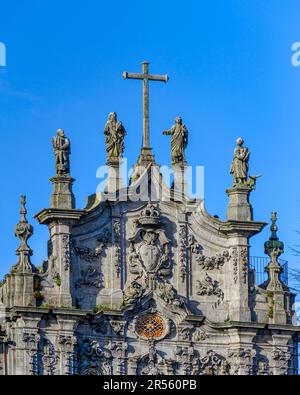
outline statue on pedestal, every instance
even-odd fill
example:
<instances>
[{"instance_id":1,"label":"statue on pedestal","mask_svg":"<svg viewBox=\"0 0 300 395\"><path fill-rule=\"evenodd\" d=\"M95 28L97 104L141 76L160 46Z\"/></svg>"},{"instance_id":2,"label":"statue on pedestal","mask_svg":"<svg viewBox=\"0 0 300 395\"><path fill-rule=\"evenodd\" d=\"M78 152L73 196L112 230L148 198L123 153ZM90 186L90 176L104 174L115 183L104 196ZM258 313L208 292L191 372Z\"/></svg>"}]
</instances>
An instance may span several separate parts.
<instances>
[{"instance_id":1,"label":"statue on pedestal","mask_svg":"<svg viewBox=\"0 0 300 395\"><path fill-rule=\"evenodd\" d=\"M53 137L52 141L55 155L56 167L56 173L58 176L65 175L69 175L70 173L70 163L69 159L70 153L70 141L65 135L64 130L58 128L57 132L57 136Z\"/></svg>"},{"instance_id":2,"label":"statue on pedestal","mask_svg":"<svg viewBox=\"0 0 300 395\"><path fill-rule=\"evenodd\" d=\"M120 161L123 157L124 147L124 138L127 133L121 122L117 121L117 114L114 112L110 112L108 120L105 126L104 133L106 136L106 144L107 160L107 164Z\"/></svg>"},{"instance_id":3,"label":"statue on pedestal","mask_svg":"<svg viewBox=\"0 0 300 395\"><path fill-rule=\"evenodd\" d=\"M172 164L174 165L179 163L185 165L186 163L185 154L185 150L187 146L188 142L188 131L186 127L182 122L182 118L178 116L175 120L175 124L168 130L163 132L163 135L171 135L171 152Z\"/></svg>"},{"instance_id":4,"label":"statue on pedestal","mask_svg":"<svg viewBox=\"0 0 300 395\"><path fill-rule=\"evenodd\" d=\"M243 147L243 142L244 144L243 138L239 137L236 142L237 146L234 151L234 156L230 169L230 174L232 174L234 179L233 180L233 185L234 187L240 185L247 185L248 171L248 163L250 154L247 147Z\"/></svg>"}]
</instances>

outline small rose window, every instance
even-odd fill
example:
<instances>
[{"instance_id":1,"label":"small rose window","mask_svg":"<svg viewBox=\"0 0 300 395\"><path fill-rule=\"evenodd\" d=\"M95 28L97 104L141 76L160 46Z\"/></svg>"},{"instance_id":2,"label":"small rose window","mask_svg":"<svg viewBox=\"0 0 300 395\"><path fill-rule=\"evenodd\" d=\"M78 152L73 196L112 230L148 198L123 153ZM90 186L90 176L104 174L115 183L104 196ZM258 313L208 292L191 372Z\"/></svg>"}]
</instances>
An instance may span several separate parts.
<instances>
[{"instance_id":1,"label":"small rose window","mask_svg":"<svg viewBox=\"0 0 300 395\"><path fill-rule=\"evenodd\" d=\"M138 319L136 323L136 331L138 334L140 336L147 339L154 339L162 337L164 335L166 328L165 324L163 320L158 314L154 313L150 313L144 315L139 318Z\"/></svg>"}]
</instances>

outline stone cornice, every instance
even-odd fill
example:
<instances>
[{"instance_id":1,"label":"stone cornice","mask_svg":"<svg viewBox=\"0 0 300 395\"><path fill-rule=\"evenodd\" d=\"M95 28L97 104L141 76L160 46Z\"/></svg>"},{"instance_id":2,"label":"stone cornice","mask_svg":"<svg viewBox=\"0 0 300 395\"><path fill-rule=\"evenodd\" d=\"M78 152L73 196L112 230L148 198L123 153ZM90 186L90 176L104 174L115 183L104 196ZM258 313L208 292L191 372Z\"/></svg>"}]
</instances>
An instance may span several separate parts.
<instances>
[{"instance_id":1,"label":"stone cornice","mask_svg":"<svg viewBox=\"0 0 300 395\"><path fill-rule=\"evenodd\" d=\"M245 235L246 237L250 237L260 232L267 224L266 222L248 221L235 221L231 220L233 221L227 221L223 223L220 227L220 232L227 235Z\"/></svg>"},{"instance_id":2,"label":"stone cornice","mask_svg":"<svg viewBox=\"0 0 300 395\"><path fill-rule=\"evenodd\" d=\"M78 210L72 209L68 210L51 208L49 209L44 209L35 215L35 217L41 225L42 224L47 224L57 220L70 221L78 221L87 212L84 210Z\"/></svg>"}]
</instances>

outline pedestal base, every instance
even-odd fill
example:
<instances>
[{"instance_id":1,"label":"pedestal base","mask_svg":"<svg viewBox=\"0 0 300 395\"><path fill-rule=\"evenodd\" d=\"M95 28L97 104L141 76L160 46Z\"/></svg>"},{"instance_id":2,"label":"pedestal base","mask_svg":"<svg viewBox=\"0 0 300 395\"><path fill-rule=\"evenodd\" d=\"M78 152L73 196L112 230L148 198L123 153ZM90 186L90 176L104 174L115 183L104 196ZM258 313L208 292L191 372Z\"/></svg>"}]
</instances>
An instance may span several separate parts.
<instances>
[{"instance_id":1,"label":"pedestal base","mask_svg":"<svg viewBox=\"0 0 300 395\"><path fill-rule=\"evenodd\" d=\"M154 164L155 162L155 158L152 152L152 148L149 147L149 148L142 147L140 156L139 156L138 160L138 164L146 167L150 164Z\"/></svg>"},{"instance_id":2,"label":"pedestal base","mask_svg":"<svg viewBox=\"0 0 300 395\"><path fill-rule=\"evenodd\" d=\"M72 185L75 180L71 177L65 176L57 176L50 179L53 185L53 191L51 195L50 208L69 209L75 209L75 199L72 190Z\"/></svg>"},{"instance_id":3,"label":"pedestal base","mask_svg":"<svg viewBox=\"0 0 300 395\"><path fill-rule=\"evenodd\" d=\"M226 191L229 197L229 203L227 207L227 220L246 221L253 221L253 211L251 206L249 202L249 195L252 189L251 187L245 185L230 189L227 189Z\"/></svg>"},{"instance_id":4,"label":"pedestal base","mask_svg":"<svg viewBox=\"0 0 300 395\"><path fill-rule=\"evenodd\" d=\"M188 196L188 186L186 180L186 166L182 164L174 164L176 165L172 165L172 167L174 174L174 180L172 188L174 191L175 196L179 196L182 198L186 196Z\"/></svg>"},{"instance_id":5,"label":"pedestal base","mask_svg":"<svg viewBox=\"0 0 300 395\"><path fill-rule=\"evenodd\" d=\"M123 162L119 161L114 161L116 162L111 162L107 163L108 169L108 175L105 192L108 193L112 193L112 194L121 189L123 186L122 178L120 174L120 168Z\"/></svg>"}]
</instances>

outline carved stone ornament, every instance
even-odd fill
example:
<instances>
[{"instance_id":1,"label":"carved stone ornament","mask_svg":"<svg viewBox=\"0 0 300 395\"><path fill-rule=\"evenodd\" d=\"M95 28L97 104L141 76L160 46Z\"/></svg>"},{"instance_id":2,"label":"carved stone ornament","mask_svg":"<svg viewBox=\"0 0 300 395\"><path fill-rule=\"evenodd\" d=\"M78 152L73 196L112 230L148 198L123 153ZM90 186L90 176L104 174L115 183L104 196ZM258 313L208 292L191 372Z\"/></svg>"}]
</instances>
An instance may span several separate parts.
<instances>
[{"instance_id":1,"label":"carved stone ornament","mask_svg":"<svg viewBox=\"0 0 300 395\"><path fill-rule=\"evenodd\" d=\"M66 271L70 268L71 260L70 241L70 235L68 234L66 234L62 236L62 250L63 264L64 268Z\"/></svg>"},{"instance_id":2,"label":"carved stone ornament","mask_svg":"<svg viewBox=\"0 0 300 395\"><path fill-rule=\"evenodd\" d=\"M289 371L289 364L292 356L290 352L286 350L286 351L276 348L278 349L273 350L272 353L273 360L275 361L275 366L277 370L277 374L283 375L287 375Z\"/></svg>"},{"instance_id":3,"label":"carved stone ornament","mask_svg":"<svg viewBox=\"0 0 300 395\"><path fill-rule=\"evenodd\" d=\"M43 339L42 350L42 356L43 374L46 375L53 375L55 374L58 361L59 357L52 342L51 341L47 339Z\"/></svg>"},{"instance_id":4,"label":"carved stone ornament","mask_svg":"<svg viewBox=\"0 0 300 395\"><path fill-rule=\"evenodd\" d=\"M216 296L218 300L217 303L219 304L224 298L224 294L220 286L218 281L214 280L206 273L204 278L202 280L198 280L197 283L197 294L199 295Z\"/></svg>"},{"instance_id":5,"label":"carved stone ornament","mask_svg":"<svg viewBox=\"0 0 300 395\"><path fill-rule=\"evenodd\" d=\"M230 374L233 375L249 375L253 373L254 367L254 360L256 353L257 352L253 349L249 349L239 348L239 349L232 351L230 351L228 355L228 359L230 363Z\"/></svg>"},{"instance_id":6,"label":"carved stone ornament","mask_svg":"<svg viewBox=\"0 0 300 395\"><path fill-rule=\"evenodd\" d=\"M230 367L229 363L227 362L225 358L217 353L213 350L208 350L206 356L202 357L200 360L200 364L201 374L204 375L224 375L228 374Z\"/></svg>"},{"instance_id":7,"label":"carved stone ornament","mask_svg":"<svg viewBox=\"0 0 300 395\"><path fill-rule=\"evenodd\" d=\"M183 306L183 302L181 298L177 295L177 291L175 289L167 280L163 279L158 283L157 288L157 292L161 299L166 303L173 306L181 307Z\"/></svg>"},{"instance_id":8,"label":"carved stone ornament","mask_svg":"<svg viewBox=\"0 0 300 395\"><path fill-rule=\"evenodd\" d=\"M230 257L230 253L226 250L221 253L214 256L210 257L203 255L202 254L197 257L197 261L201 268L205 270L210 270L219 269L223 266L225 262L229 261Z\"/></svg>"},{"instance_id":9,"label":"carved stone ornament","mask_svg":"<svg viewBox=\"0 0 300 395\"><path fill-rule=\"evenodd\" d=\"M175 356L177 364L177 374L190 375L194 374L195 370L199 370L199 361L196 357L196 353L193 346L181 347L183 346L177 346L175 350Z\"/></svg>"},{"instance_id":10,"label":"carved stone ornament","mask_svg":"<svg viewBox=\"0 0 300 395\"><path fill-rule=\"evenodd\" d=\"M232 250L232 257L233 275L233 280L236 285L238 278L238 251L237 247L233 247Z\"/></svg>"},{"instance_id":11,"label":"carved stone ornament","mask_svg":"<svg viewBox=\"0 0 300 395\"><path fill-rule=\"evenodd\" d=\"M173 306L183 306L181 299L177 296L177 292L165 278L171 274L170 250L169 242L162 225L159 211L154 205L149 202L144 210L142 210L139 218L134 221L133 235L129 239L129 243L128 264L130 273L133 275L133 279L125 289L124 294L124 305L131 304L140 299L143 295L152 291L156 293L164 302Z\"/></svg>"},{"instance_id":12,"label":"carved stone ornament","mask_svg":"<svg viewBox=\"0 0 300 395\"><path fill-rule=\"evenodd\" d=\"M25 345L25 348L29 356L29 374L34 375L38 375L38 349L39 345L40 337L37 333L32 333L27 331L23 333L23 337L22 339Z\"/></svg>"},{"instance_id":13,"label":"carved stone ornament","mask_svg":"<svg viewBox=\"0 0 300 395\"><path fill-rule=\"evenodd\" d=\"M90 287L101 288L103 284L102 273L101 273L95 268L91 265L87 267L87 269L81 271L81 276L82 276L75 284L75 288L80 288L84 286L86 287Z\"/></svg>"},{"instance_id":14,"label":"carved stone ornament","mask_svg":"<svg viewBox=\"0 0 300 395\"><path fill-rule=\"evenodd\" d=\"M114 251L114 255L113 253L114 259L114 264L117 276L119 278L121 271L121 248L120 244L121 230L121 225L120 220L113 220L113 235Z\"/></svg>"},{"instance_id":15,"label":"carved stone ornament","mask_svg":"<svg viewBox=\"0 0 300 395\"><path fill-rule=\"evenodd\" d=\"M201 327L197 327L199 328L196 328L192 336L192 340L195 342L200 342L204 341L209 338L209 334L203 329Z\"/></svg>"},{"instance_id":16,"label":"carved stone ornament","mask_svg":"<svg viewBox=\"0 0 300 395\"><path fill-rule=\"evenodd\" d=\"M79 374L84 375L112 375L112 354L110 350L101 345L100 345L98 341L86 338L80 345L79 343L78 352Z\"/></svg>"},{"instance_id":17,"label":"carved stone ornament","mask_svg":"<svg viewBox=\"0 0 300 395\"><path fill-rule=\"evenodd\" d=\"M26 216L27 212L26 205L26 196L22 195L21 198L21 206L20 211L21 217L19 222L15 228L15 236L19 238L21 243L16 252L19 257L18 262L12 269L12 273L20 272L25 273L31 273L34 268L30 260L33 252L30 248L27 243L28 239L32 236L33 232L33 227L28 222Z\"/></svg>"},{"instance_id":18,"label":"carved stone ornament","mask_svg":"<svg viewBox=\"0 0 300 395\"><path fill-rule=\"evenodd\" d=\"M179 235L179 246L178 250L179 258L179 266L180 278L183 283L185 281L188 270L187 263L187 254L188 242L187 231L187 227L184 223L184 225L180 225L178 233ZM193 241L191 239L190 241L191 243Z\"/></svg>"},{"instance_id":19,"label":"carved stone ornament","mask_svg":"<svg viewBox=\"0 0 300 395\"><path fill-rule=\"evenodd\" d=\"M147 206L143 211L142 209L139 219L135 221L135 228L133 234L129 239L130 243L128 262L131 273L135 275L136 279L143 277L145 282L147 277L152 275L160 277L169 275L171 272L169 254L169 241L165 234L165 232L161 225L160 215L158 209L149 202Z\"/></svg>"},{"instance_id":20,"label":"carved stone ornament","mask_svg":"<svg viewBox=\"0 0 300 395\"><path fill-rule=\"evenodd\" d=\"M78 246L76 242L73 239L72 244L72 250L75 255L79 257L83 260L89 263L91 263L98 260L99 258L105 250L110 242L111 242L111 233L107 228L97 239L97 244L95 249L94 250L88 247L84 247Z\"/></svg>"},{"instance_id":21,"label":"carved stone ornament","mask_svg":"<svg viewBox=\"0 0 300 395\"><path fill-rule=\"evenodd\" d=\"M135 282L133 282L125 288L123 299L123 304L124 306L133 304L134 303L137 301L139 301L143 295L145 290L144 289L141 284L138 283L134 281Z\"/></svg>"},{"instance_id":22,"label":"carved stone ornament","mask_svg":"<svg viewBox=\"0 0 300 395\"><path fill-rule=\"evenodd\" d=\"M138 359L137 364L136 374L141 375L170 375L174 374L175 369L174 365L174 361L165 358L160 352L156 350L155 343L150 341L149 346L149 352L145 355Z\"/></svg>"}]
</instances>

